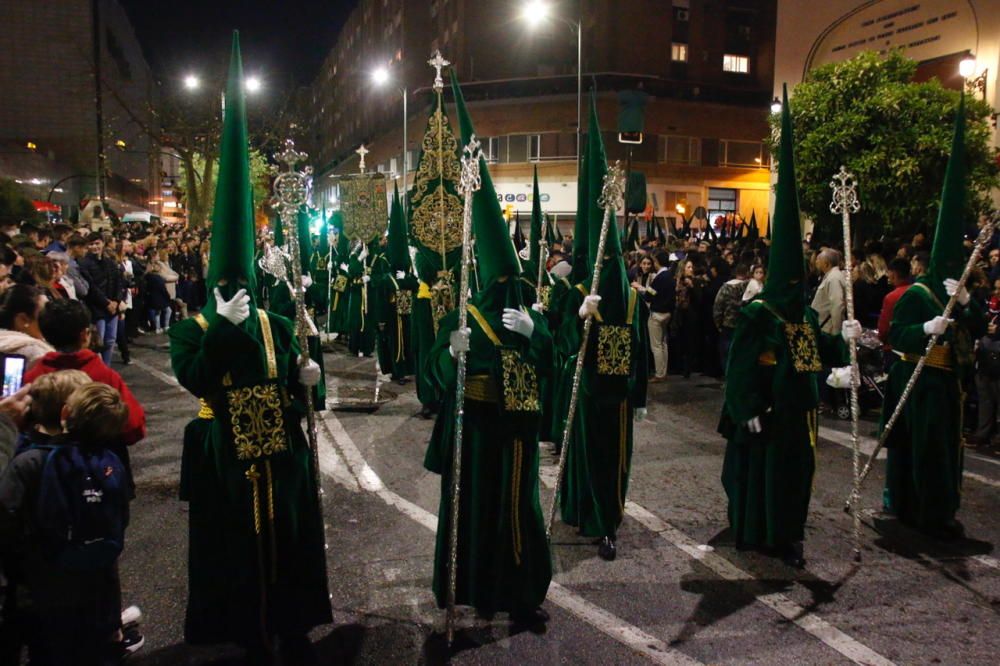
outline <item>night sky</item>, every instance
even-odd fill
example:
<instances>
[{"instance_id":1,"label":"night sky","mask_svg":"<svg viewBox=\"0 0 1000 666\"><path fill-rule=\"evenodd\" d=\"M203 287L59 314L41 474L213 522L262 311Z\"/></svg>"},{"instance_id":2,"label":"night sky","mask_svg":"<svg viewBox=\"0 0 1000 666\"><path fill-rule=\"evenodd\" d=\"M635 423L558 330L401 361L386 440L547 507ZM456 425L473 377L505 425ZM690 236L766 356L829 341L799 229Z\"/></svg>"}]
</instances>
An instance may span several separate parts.
<instances>
[{"instance_id":1,"label":"night sky","mask_svg":"<svg viewBox=\"0 0 1000 666\"><path fill-rule=\"evenodd\" d=\"M180 81L186 73L193 72L209 76L217 74L227 59L231 31L239 28L245 71L262 77L266 84L282 89L311 82L357 0L119 0L132 21L136 34L155 73L166 85L173 81Z\"/></svg>"}]
</instances>

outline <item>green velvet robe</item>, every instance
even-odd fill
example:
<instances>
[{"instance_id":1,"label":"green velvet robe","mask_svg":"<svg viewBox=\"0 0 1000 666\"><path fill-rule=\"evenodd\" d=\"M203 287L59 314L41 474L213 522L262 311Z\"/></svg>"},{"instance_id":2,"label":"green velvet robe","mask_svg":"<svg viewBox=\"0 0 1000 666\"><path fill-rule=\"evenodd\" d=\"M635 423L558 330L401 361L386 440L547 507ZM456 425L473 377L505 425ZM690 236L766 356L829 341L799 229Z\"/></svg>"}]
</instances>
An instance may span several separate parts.
<instances>
[{"instance_id":1,"label":"green velvet robe","mask_svg":"<svg viewBox=\"0 0 1000 666\"><path fill-rule=\"evenodd\" d=\"M819 373L795 371L782 323L761 301L754 301L742 308L734 333L726 374L725 398L719 431L728 440L722 471L722 482L729 500L728 513L730 528L737 543L755 546L780 547L803 541L815 467ZM821 336L814 312L807 307L805 321L814 331L820 356L827 366L845 365L846 360L834 338ZM761 417L762 433L751 433L745 423L755 417ZM776 364L761 364L760 359L764 353L773 354Z\"/></svg>"},{"instance_id":2,"label":"green velvet robe","mask_svg":"<svg viewBox=\"0 0 1000 666\"><path fill-rule=\"evenodd\" d=\"M270 635L299 634L332 621L328 592L323 521L314 480L311 453L300 423L304 414L302 386L296 381L298 348L290 320L270 314L279 378L291 397L284 412L288 449L271 457L274 518L271 524L262 508L262 532L259 539L255 533L253 486L247 475L252 462L238 459L228 431L214 415L201 413L185 429L180 494L189 504L189 590L184 639L191 644L230 642L258 645L263 631ZM266 377L264 344L254 315L240 328L213 314L207 315L208 330L204 332L194 317L170 327L171 363L178 381L191 393L217 407L224 399L223 378L229 373L235 386L264 382ZM267 486L263 462L256 463L261 501L266 508Z\"/></svg>"},{"instance_id":3,"label":"green velvet robe","mask_svg":"<svg viewBox=\"0 0 1000 666\"><path fill-rule=\"evenodd\" d=\"M918 529L935 529L943 527L953 520L960 504L963 467L963 413L964 397L962 383L973 371L972 341L985 334L986 320L980 305L971 300L967 307L957 306L952 315L956 322L939 341L953 348L953 370L925 366L886 444L888 451L885 492L885 507L906 524ZM923 331L923 323L943 313L944 294L931 296L927 287L917 284L910 287L895 305L888 341L897 352L918 355L924 354L929 337ZM883 410L883 426L893 412L916 366L914 362L900 359L891 369Z\"/></svg>"},{"instance_id":4,"label":"green velvet robe","mask_svg":"<svg viewBox=\"0 0 1000 666\"><path fill-rule=\"evenodd\" d=\"M373 290L375 294L378 325L378 340L377 347L380 368L383 373L390 374L393 380L398 380L414 374L413 350L411 344L411 314L400 314L396 308L397 296L402 292L408 292L413 305L419 284L416 278L407 273L402 279L397 279L393 271L387 270L373 278Z\"/></svg>"},{"instance_id":5,"label":"green velvet robe","mask_svg":"<svg viewBox=\"0 0 1000 666\"><path fill-rule=\"evenodd\" d=\"M268 291L268 304L271 311L294 322L296 318L296 305L292 298L287 285L283 282L268 278L275 284ZM327 391L325 377L325 363L319 336L308 336L309 357L320 365L321 375L320 381L312 390L314 409L318 411L326 410L326 401ZM306 306L312 313L316 312L312 302L313 295L311 291L307 290L306 295Z\"/></svg>"},{"instance_id":6,"label":"green velvet robe","mask_svg":"<svg viewBox=\"0 0 1000 666\"><path fill-rule=\"evenodd\" d=\"M364 277L371 277L371 270L378 263L379 253L365 258L364 262L358 260L356 256L352 256L349 262L347 295L348 299L347 321L348 349L354 355L371 356L375 349L377 323L373 307L371 284L364 282Z\"/></svg>"},{"instance_id":7,"label":"green velvet robe","mask_svg":"<svg viewBox=\"0 0 1000 666\"><path fill-rule=\"evenodd\" d=\"M555 443L557 451L561 445L565 427L565 417L567 413L571 390L571 386L567 386L564 378L568 377L571 384L572 378L572 372L566 373L566 359L561 345L555 345L553 364L556 369L547 392L551 397L551 403L549 407L550 416L547 422L548 428L548 439ZM573 289L573 285L568 278L562 278L554 282L550 297L549 308L546 312L546 318L551 331L559 331L562 322L564 301Z\"/></svg>"},{"instance_id":8,"label":"green velvet robe","mask_svg":"<svg viewBox=\"0 0 1000 666\"><path fill-rule=\"evenodd\" d=\"M636 296L632 322L630 372L625 389L611 393L597 376L596 353L598 321L593 325L581 379L576 413L571 433L565 471L559 497L563 523L577 527L583 536L615 538L623 518L631 467L634 409L646 407L648 341L646 333L639 324L644 303ZM557 346L564 361L560 381L560 397L568 411L577 357L582 340L583 322L578 315L584 297L579 285L566 293L562 305L562 322L557 339ZM613 294L618 282L602 280L600 314L605 324L626 325L624 294ZM565 423L565 410L557 422Z\"/></svg>"},{"instance_id":9,"label":"green velvet robe","mask_svg":"<svg viewBox=\"0 0 1000 666\"><path fill-rule=\"evenodd\" d=\"M457 604L473 606L481 613L529 611L542 604L551 579L552 567L539 497L538 472L538 436L519 440L508 428L497 404L465 399L457 590ZM458 313L454 310L442 319L440 329L425 368L444 399L424 461L426 469L441 475L441 494L435 555L433 589L439 606L445 607L447 595L452 455L454 440L454 401L457 364L449 352L449 334L457 328ZM535 327L530 343L522 336L503 329L500 307L482 312L502 343L520 348L525 361L534 365L540 377L551 364L552 338L542 316L530 311ZM496 347L470 315L471 349L467 356L467 376L496 374Z\"/></svg>"}]
</instances>

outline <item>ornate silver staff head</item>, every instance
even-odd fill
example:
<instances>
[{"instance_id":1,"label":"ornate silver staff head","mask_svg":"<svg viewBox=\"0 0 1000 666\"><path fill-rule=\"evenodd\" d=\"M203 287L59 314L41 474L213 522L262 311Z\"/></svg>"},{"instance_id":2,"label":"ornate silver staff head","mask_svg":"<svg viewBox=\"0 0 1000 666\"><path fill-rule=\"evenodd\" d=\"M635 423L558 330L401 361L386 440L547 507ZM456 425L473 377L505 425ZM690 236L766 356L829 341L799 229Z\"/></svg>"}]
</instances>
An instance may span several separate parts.
<instances>
[{"instance_id":1,"label":"ornate silver staff head","mask_svg":"<svg viewBox=\"0 0 1000 666\"><path fill-rule=\"evenodd\" d=\"M609 169L604 179L601 196L598 200L598 204L601 209L607 210L609 206L616 211L624 206L624 174L621 166L620 161L616 161Z\"/></svg>"},{"instance_id":2,"label":"ornate silver staff head","mask_svg":"<svg viewBox=\"0 0 1000 666\"><path fill-rule=\"evenodd\" d=\"M478 191L482 185L482 179L480 169L480 160L482 156L481 144L474 134L470 137L470 142L464 147L461 160L462 166L460 185L459 187L463 195Z\"/></svg>"},{"instance_id":3,"label":"ornate silver staff head","mask_svg":"<svg viewBox=\"0 0 1000 666\"><path fill-rule=\"evenodd\" d=\"M444 88L444 81L442 75L442 70L446 67L451 66L450 62L443 58L440 50L436 50L430 60L426 63L436 70L436 74L433 85L433 90L437 93L441 93Z\"/></svg>"},{"instance_id":4,"label":"ornate silver staff head","mask_svg":"<svg viewBox=\"0 0 1000 666\"><path fill-rule=\"evenodd\" d=\"M857 183L854 175L841 166L839 172L833 176L830 186L833 191L833 198L829 208L833 214L856 213L861 209L856 190Z\"/></svg>"}]
</instances>

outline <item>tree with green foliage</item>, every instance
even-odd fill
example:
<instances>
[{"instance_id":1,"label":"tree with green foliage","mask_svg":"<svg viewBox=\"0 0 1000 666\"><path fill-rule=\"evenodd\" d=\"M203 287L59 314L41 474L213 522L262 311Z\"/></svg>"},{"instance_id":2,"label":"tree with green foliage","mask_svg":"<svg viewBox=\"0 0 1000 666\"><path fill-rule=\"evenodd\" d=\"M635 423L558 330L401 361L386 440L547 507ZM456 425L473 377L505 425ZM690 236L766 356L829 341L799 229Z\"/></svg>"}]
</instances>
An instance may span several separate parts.
<instances>
[{"instance_id":1,"label":"tree with green foliage","mask_svg":"<svg viewBox=\"0 0 1000 666\"><path fill-rule=\"evenodd\" d=\"M816 223L815 237L825 239L839 239L840 219L830 213L830 180L842 164L856 176L862 209L856 216L856 237L862 240L888 235L902 238L919 230L931 230L935 223L960 93L943 87L937 79L919 83L913 81L918 63L893 50L886 55L867 51L848 61L826 65L811 71L795 89L791 107L796 141L795 155L801 210ZM1000 173L996 150L990 144L992 108L985 102L966 98L969 202L962 214L969 224L992 208L991 189L1000 186ZM772 154L776 157L778 115L772 120Z\"/></svg>"},{"instance_id":2,"label":"tree with green foliage","mask_svg":"<svg viewBox=\"0 0 1000 666\"><path fill-rule=\"evenodd\" d=\"M37 221L39 216L30 199L14 181L7 179L0 179L0 221L5 222L12 221L18 223L22 221Z\"/></svg>"}]
</instances>

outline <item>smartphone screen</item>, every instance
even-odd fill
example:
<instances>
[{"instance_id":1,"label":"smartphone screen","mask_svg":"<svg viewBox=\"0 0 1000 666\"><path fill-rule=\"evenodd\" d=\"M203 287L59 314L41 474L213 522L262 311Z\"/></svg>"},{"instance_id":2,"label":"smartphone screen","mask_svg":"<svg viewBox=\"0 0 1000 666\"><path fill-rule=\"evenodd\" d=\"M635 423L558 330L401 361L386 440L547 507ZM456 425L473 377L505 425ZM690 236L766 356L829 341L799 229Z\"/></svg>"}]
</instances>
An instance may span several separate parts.
<instances>
[{"instance_id":1,"label":"smartphone screen","mask_svg":"<svg viewBox=\"0 0 1000 666\"><path fill-rule=\"evenodd\" d=\"M7 397L12 395L18 391L22 386L26 364L26 360L24 356L14 355L5 355L3 358L3 374L2 397Z\"/></svg>"}]
</instances>

